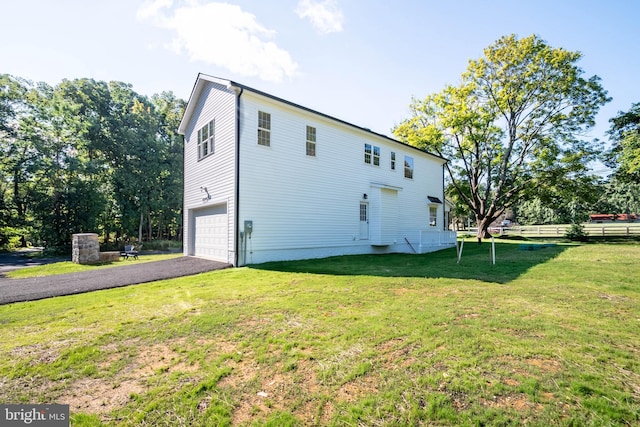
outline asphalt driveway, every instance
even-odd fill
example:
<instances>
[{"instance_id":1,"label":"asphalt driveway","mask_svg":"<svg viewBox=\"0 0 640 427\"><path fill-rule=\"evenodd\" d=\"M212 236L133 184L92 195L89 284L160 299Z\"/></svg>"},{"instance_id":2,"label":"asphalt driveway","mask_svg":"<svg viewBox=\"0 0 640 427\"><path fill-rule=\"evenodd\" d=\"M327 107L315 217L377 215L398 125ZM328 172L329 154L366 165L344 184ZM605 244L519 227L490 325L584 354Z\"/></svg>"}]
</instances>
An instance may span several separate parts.
<instances>
[{"instance_id":1,"label":"asphalt driveway","mask_svg":"<svg viewBox=\"0 0 640 427\"><path fill-rule=\"evenodd\" d=\"M172 259L143 263L131 261L129 265L94 270L92 271L51 276L22 279L11 279L0 276L0 304L37 300L57 296L62 296L149 282L191 275L231 267L230 264L194 257L180 257Z\"/></svg>"}]
</instances>

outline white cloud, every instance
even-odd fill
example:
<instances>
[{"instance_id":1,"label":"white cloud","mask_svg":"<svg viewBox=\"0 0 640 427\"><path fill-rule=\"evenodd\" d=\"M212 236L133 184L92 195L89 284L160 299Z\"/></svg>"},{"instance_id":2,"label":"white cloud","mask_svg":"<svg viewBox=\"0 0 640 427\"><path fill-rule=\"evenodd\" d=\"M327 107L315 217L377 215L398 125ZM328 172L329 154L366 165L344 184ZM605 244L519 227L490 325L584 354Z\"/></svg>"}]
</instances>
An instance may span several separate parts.
<instances>
[{"instance_id":1,"label":"white cloud","mask_svg":"<svg viewBox=\"0 0 640 427\"><path fill-rule=\"evenodd\" d=\"M298 16L302 19L308 18L315 29L321 34L326 34L334 32L341 32L343 29L342 25L344 20L343 14L338 5L336 0L324 0L320 1L314 0L300 0L295 11Z\"/></svg>"},{"instance_id":2,"label":"white cloud","mask_svg":"<svg viewBox=\"0 0 640 427\"><path fill-rule=\"evenodd\" d=\"M232 72L245 76L256 76L265 80L279 82L285 77L291 77L296 74L298 66L287 51L279 47L272 41L275 31L266 28L259 23L254 15L244 11L239 6L215 2L201 5L198 1L191 1L184 5L169 10L167 15L162 14L161 9L171 7L172 0L152 0L145 3L138 11L139 19L152 21L155 25L174 31L175 36L168 47L177 53L186 52L191 61L198 61L226 68Z\"/></svg>"}]
</instances>

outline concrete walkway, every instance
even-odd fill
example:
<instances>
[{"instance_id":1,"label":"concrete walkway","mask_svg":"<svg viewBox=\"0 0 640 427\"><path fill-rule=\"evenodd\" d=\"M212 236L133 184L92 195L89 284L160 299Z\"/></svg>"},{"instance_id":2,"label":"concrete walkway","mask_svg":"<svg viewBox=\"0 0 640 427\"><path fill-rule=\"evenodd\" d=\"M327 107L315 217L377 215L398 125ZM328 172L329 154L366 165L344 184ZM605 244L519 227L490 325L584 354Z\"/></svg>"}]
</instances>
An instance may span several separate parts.
<instances>
[{"instance_id":1,"label":"concrete walkway","mask_svg":"<svg viewBox=\"0 0 640 427\"><path fill-rule=\"evenodd\" d=\"M0 305L18 302L30 301L57 296L69 295L93 291L180 277L231 267L230 264L194 257L180 257L172 259L143 263L132 261L128 265L94 270L86 272L22 279L11 279L0 276Z\"/></svg>"}]
</instances>

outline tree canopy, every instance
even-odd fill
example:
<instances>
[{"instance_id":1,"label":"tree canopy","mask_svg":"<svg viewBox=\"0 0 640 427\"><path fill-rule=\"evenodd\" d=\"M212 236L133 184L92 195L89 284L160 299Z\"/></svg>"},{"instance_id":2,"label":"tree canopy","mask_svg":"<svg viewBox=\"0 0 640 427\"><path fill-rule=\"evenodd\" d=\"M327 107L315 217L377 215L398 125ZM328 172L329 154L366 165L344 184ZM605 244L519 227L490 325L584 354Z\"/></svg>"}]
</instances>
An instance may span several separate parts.
<instances>
[{"instance_id":1,"label":"tree canopy","mask_svg":"<svg viewBox=\"0 0 640 427\"><path fill-rule=\"evenodd\" d=\"M411 116L395 128L394 132L399 139L411 145L434 152L450 160L446 167L450 184L475 215L479 238L488 235L488 226L516 201L534 197L540 188L588 175L587 163L596 157L596 144L580 139L586 129L593 125L597 110L609 100L597 76L583 77L584 72L576 63L582 58L580 53L552 47L536 35L520 39L515 34L501 38L485 49L483 57L470 61L458 85L448 85L441 92L429 95L424 100L412 99Z\"/></svg>"},{"instance_id":2,"label":"tree canopy","mask_svg":"<svg viewBox=\"0 0 640 427\"><path fill-rule=\"evenodd\" d=\"M0 246L9 246L9 241L19 236L22 245L28 242L68 250L73 232L99 232L108 244L110 238L127 239L181 238L182 182L182 139L176 131L186 103L168 92L148 97L136 93L129 84L88 79L64 80L54 87L0 74L0 151L2 155L0 166Z\"/></svg>"}]
</instances>

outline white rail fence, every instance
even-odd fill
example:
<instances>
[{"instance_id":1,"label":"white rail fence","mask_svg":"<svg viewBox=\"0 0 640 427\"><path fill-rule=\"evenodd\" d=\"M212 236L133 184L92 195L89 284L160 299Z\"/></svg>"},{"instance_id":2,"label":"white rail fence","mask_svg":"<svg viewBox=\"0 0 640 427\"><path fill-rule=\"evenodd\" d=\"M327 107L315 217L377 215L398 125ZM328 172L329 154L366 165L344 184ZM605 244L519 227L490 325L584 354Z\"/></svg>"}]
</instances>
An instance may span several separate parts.
<instances>
[{"instance_id":1,"label":"white rail fence","mask_svg":"<svg viewBox=\"0 0 640 427\"><path fill-rule=\"evenodd\" d=\"M570 224L563 224L561 225L547 225L496 227L489 228L490 233L497 236L502 236L547 237L563 237L571 226ZM590 224L583 224L584 230L589 236L596 237L627 237L640 236L640 223L629 223L617 224L613 223L599 224ZM468 231L474 234L477 232L477 228L473 228Z\"/></svg>"}]
</instances>

